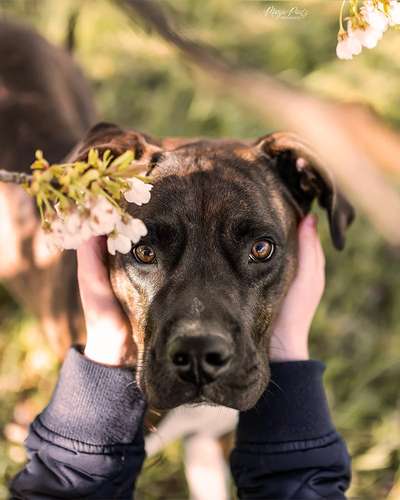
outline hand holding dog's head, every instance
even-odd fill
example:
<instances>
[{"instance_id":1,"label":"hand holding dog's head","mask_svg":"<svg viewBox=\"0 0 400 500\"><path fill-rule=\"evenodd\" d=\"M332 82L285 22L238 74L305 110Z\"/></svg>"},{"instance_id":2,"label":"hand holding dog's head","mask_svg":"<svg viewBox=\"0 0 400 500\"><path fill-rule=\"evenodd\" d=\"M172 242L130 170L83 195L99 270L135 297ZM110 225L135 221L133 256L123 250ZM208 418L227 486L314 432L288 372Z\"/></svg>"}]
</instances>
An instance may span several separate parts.
<instances>
[{"instance_id":1,"label":"hand holding dog's head","mask_svg":"<svg viewBox=\"0 0 400 500\"><path fill-rule=\"evenodd\" d=\"M344 232L353 215L350 205L338 194L326 173L320 169L309 150L290 135L274 134L253 143L227 140L172 140L158 141L137 132L125 132L115 126L102 124L92 130L84 143L75 149L75 156L84 156L90 148L109 149L116 155L131 148L155 181L150 202L140 207L130 205L131 214L144 220L149 232L129 255L118 254L110 259L111 277L114 289L130 320L139 351L138 380L152 405L159 408L170 408L184 403L211 402L244 410L254 405L269 381L268 350L272 324L296 271L298 221L309 211L314 197L327 209L334 244L341 249L344 242Z\"/></svg>"}]
</instances>

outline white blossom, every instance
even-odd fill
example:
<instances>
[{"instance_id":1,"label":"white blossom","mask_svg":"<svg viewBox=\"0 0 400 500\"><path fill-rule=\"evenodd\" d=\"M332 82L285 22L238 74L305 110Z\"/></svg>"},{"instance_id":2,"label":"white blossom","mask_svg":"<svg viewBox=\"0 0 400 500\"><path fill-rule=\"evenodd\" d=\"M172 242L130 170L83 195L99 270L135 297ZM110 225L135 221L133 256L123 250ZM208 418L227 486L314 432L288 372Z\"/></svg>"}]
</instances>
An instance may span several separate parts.
<instances>
[{"instance_id":1,"label":"white blossom","mask_svg":"<svg viewBox=\"0 0 400 500\"><path fill-rule=\"evenodd\" d=\"M109 201L102 197L97 197L89 206L90 213L89 220L89 224L92 231L94 235L101 235L108 234L114 230L115 226L120 218L118 211Z\"/></svg>"},{"instance_id":2,"label":"white blossom","mask_svg":"<svg viewBox=\"0 0 400 500\"><path fill-rule=\"evenodd\" d=\"M353 55L357 55L361 53L362 47L360 42L358 38L357 38L352 34L345 33L347 34L341 35L337 45L336 52L338 58L340 59L347 60L352 59Z\"/></svg>"},{"instance_id":3,"label":"white blossom","mask_svg":"<svg viewBox=\"0 0 400 500\"><path fill-rule=\"evenodd\" d=\"M87 219L76 209L65 214L60 211L58 216L51 224L50 229L59 245L60 246L65 249L77 249L82 243L90 238L93 234L88 224Z\"/></svg>"},{"instance_id":4,"label":"white blossom","mask_svg":"<svg viewBox=\"0 0 400 500\"><path fill-rule=\"evenodd\" d=\"M46 234L47 245L50 250L52 250L55 248L60 249L68 249L75 248L75 245L79 243L81 238L74 237L73 233L69 233L67 229L64 221L60 219L56 219L52 221L48 230L45 234Z\"/></svg>"},{"instance_id":5,"label":"white blossom","mask_svg":"<svg viewBox=\"0 0 400 500\"><path fill-rule=\"evenodd\" d=\"M124 254L128 253L131 249L132 245L131 240L126 236L120 233L115 232L108 236L107 241L107 247L108 251L111 255L115 255L117 251Z\"/></svg>"},{"instance_id":6,"label":"white blossom","mask_svg":"<svg viewBox=\"0 0 400 500\"><path fill-rule=\"evenodd\" d=\"M141 238L147 234L147 229L144 223L139 219L133 218L129 216L125 221L122 220L117 223L117 231L121 234L129 238L133 243L137 243Z\"/></svg>"},{"instance_id":7,"label":"white blossom","mask_svg":"<svg viewBox=\"0 0 400 500\"><path fill-rule=\"evenodd\" d=\"M355 37L361 44L364 47L371 49L375 47L380 39L382 38L383 34L381 31L378 31L370 26L366 26L365 28L361 27L357 27L356 29L352 29L350 20L348 26L348 30L349 36Z\"/></svg>"},{"instance_id":8,"label":"white blossom","mask_svg":"<svg viewBox=\"0 0 400 500\"><path fill-rule=\"evenodd\" d=\"M353 55L359 54L363 47L371 49L376 47L386 30L391 26L400 25L400 1L396 0L382 0L378 1L372 0L365 0L362 5L358 13L349 18L346 33L342 28L339 33L336 51L337 55L340 59L352 59Z\"/></svg>"},{"instance_id":9,"label":"white blossom","mask_svg":"<svg viewBox=\"0 0 400 500\"><path fill-rule=\"evenodd\" d=\"M380 1L376 6L371 0L367 0L363 5L360 10L360 12L364 20L372 29L381 33L385 32L389 25L389 20L387 16L383 10L380 9L384 7Z\"/></svg>"},{"instance_id":10,"label":"white blossom","mask_svg":"<svg viewBox=\"0 0 400 500\"><path fill-rule=\"evenodd\" d=\"M82 223L81 226L79 230L81 234L83 240L86 241L90 239L93 236L97 235L92 229L91 224L89 218L86 217L82 219ZM104 233L102 234L107 234L105 233Z\"/></svg>"},{"instance_id":11,"label":"white blossom","mask_svg":"<svg viewBox=\"0 0 400 500\"><path fill-rule=\"evenodd\" d=\"M136 178L132 178L128 180L130 187L124 194L125 199L130 203L134 203L140 206L141 205L149 202L150 198L150 192L153 186L150 184L144 182Z\"/></svg>"},{"instance_id":12,"label":"white blossom","mask_svg":"<svg viewBox=\"0 0 400 500\"><path fill-rule=\"evenodd\" d=\"M66 249L76 249L85 241L94 236L107 235L107 247L110 254L114 255L117 251L121 253L128 253L134 244L147 234L147 229L142 221L132 217L122 210L120 210L104 197L100 195L95 197L91 195L78 207L66 211L58 204L55 211L48 222L48 229L45 234L49 248ZM129 179L131 187L128 198L134 199L136 204L148 203L152 186L137 179Z\"/></svg>"},{"instance_id":13,"label":"white blossom","mask_svg":"<svg viewBox=\"0 0 400 500\"><path fill-rule=\"evenodd\" d=\"M391 27L392 26L400 25L400 2L392 0L390 3L389 23Z\"/></svg>"},{"instance_id":14,"label":"white blossom","mask_svg":"<svg viewBox=\"0 0 400 500\"><path fill-rule=\"evenodd\" d=\"M51 229L44 231L45 241L48 249L52 252L55 250L61 250L64 248L63 244L64 238L62 232L61 234L57 231L53 231L52 227L49 228Z\"/></svg>"},{"instance_id":15,"label":"white blossom","mask_svg":"<svg viewBox=\"0 0 400 500\"><path fill-rule=\"evenodd\" d=\"M62 245L64 249L72 249L76 250L84 241L80 233L73 234L69 234L65 233L63 239L63 243Z\"/></svg>"},{"instance_id":16,"label":"white blossom","mask_svg":"<svg viewBox=\"0 0 400 500\"><path fill-rule=\"evenodd\" d=\"M82 223L81 217L79 213L76 211L74 211L68 214L67 214L64 220L64 231L71 234L78 232L81 227Z\"/></svg>"},{"instance_id":17,"label":"white blossom","mask_svg":"<svg viewBox=\"0 0 400 500\"><path fill-rule=\"evenodd\" d=\"M65 231L65 227L64 223L62 219L57 217L58 218L56 218L50 222L50 233L51 233L55 236L61 236L63 235Z\"/></svg>"}]
</instances>

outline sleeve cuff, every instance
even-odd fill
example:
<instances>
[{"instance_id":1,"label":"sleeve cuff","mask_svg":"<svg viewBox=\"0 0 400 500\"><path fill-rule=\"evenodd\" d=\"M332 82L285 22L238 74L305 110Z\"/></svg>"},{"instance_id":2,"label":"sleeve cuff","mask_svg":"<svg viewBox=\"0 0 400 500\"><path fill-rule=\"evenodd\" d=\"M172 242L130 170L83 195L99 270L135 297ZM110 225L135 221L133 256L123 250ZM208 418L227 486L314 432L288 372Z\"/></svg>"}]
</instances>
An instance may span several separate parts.
<instances>
[{"instance_id":1,"label":"sleeve cuff","mask_svg":"<svg viewBox=\"0 0 400 500\"><path fill-rule=\"evenodd\" d=\"M111 367L99 364L85 357L75 346L70 349L65 359L57 385L49 404L33 423L33 429L45 439L47 434L51 433L51 442L62 445L65 440L83 444L90 448L100 446L104 447L132 443L140 430L142 440L143 417L146 407L144 397L136 383L134 370L127 368Z\"/></svg>"},{"instance_id":2,"label":"sleeve cuff","mask_svg":"<svg viewBox=\"0 0 400 500\"><path fill-rule=\"evenodd\" d=\"M322 379L325 365L318 361L304 361L279 362L271 363L271 380L266 390L255 407L248 411L240 413L237 434L237 441L242 444L279 443L286 443L297 441L315 440L335 434L335 428L331 420Z\"/></svg>"}]
</instances>

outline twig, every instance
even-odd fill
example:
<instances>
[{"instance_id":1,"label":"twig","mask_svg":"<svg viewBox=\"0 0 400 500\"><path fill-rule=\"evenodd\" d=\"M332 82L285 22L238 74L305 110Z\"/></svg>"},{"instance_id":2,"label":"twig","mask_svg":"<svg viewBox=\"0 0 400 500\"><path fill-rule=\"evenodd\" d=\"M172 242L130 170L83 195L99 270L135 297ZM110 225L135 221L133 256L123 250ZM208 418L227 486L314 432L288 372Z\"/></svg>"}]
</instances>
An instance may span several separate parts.
<instances>
[{"instance_id":1,"label":"twig","mask_svg":"<svg viewBox=\"0 0 400 500\"><path fill-rule=\"evenodd\" d=\"M0 182L19 184L25 184L29 185L32 181L33 176L25 173L12 172L0 169Z\"/></svg>"}]
</instances>

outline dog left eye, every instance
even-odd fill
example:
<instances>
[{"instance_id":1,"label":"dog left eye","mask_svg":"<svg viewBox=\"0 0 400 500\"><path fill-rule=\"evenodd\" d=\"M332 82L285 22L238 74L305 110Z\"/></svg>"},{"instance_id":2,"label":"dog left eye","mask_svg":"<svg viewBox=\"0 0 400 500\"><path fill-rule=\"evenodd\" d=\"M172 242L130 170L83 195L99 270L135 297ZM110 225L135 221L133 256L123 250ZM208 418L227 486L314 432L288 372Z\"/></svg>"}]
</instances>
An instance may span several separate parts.
<instances>
[{"instance_id":1,"label":"dog left eye","mask_svg":"<svg viewBox=\"0 0 400 500\"><path fill-rule=\"evenodd\" d=\"M156 262L156 255L154 250L151 246L145 245L139 245L134 248L133 252L135 257L138 262L145 264L152 264Z\"/></svg>"},{"instance_id":2,"label":"dog left eye","mask_svg":"<svg viewBox=\"0 0 400 500\"><path fill-rule=\"evenodd\" d=\"M249 262L264 262L270 259L275 251L275 247L274 243L268 240L259 240L254 243L251 249L249 256Z\"/></svg>"}]
</instances>

